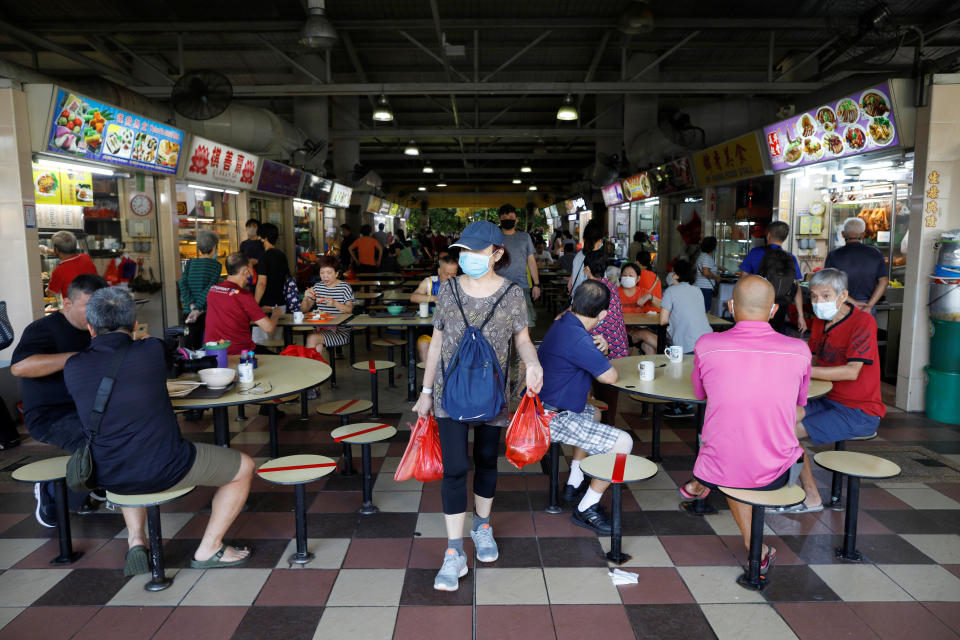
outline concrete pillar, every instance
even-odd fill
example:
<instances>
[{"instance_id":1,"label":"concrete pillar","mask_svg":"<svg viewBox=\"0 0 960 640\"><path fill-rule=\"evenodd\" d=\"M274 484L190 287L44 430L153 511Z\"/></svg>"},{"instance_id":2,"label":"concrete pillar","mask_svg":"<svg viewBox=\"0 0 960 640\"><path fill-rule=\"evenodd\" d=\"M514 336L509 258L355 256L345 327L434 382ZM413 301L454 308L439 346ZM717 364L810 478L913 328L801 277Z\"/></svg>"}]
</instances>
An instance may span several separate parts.
<instances>
[{"instance_id":1,"label":"concrete pillar","mask_svg":"<svg viewBox=\"0 0 960 640\"><path fill-rule=\"evenodd\" d=\"M914 180L911 198L903 315L898 371L896 406L909 411L923 411L925 396L924 368L929 362L929 278L937 259L936 243L941 232L960 227L960 148L956 143L956 132L960 130L960 83L933 85L928 107L917 109Z\"/></svg>"},{"instance_id":2,"label":"concrete pillar","mask_svg":"<svg viewBox=\"0 0 960 640\"><path fill-rule=\"evenodd\" d=\"M627 152L632 168L647 164L646 160L631 153L631 149L638 143L638 137L657 125L658 109L658 100L656 96L640 95L626 95L624 99L623 120L623 145ZM624 72L625 78L629 79L649 65L657 57L649 53L636 53L628 58ZM659 77L659 69L656 67L646 72L641 78L645 81L656 81Z\"/></svg>"},{"instance_id":3,"label":"concrete pillar","mask_svg":"<svg viewBox=\"0 0 960 640\"><path fill-rule=\"evenodd\" d=\"M359 153L359 141L355 138L334 138L333 143L333 166L336 179L345 184L349 183L349 174L360 160ZM355 96L339 96L332 98L339 107L333 109L333 125L336 130L355 130L359 128L359 98Z\"/></svg>"},{"instance_id":4,"label":"concrete pillar","mask_svg":"<svg viewBox=\"0 0 960 640\"><path fill-rule=\"evenodd\" d=\"M329 105L327 97L295 97L293 101L294 111L294 125L305 133L310 142L317 145L322 145L322 149L311 158L306 159L304 165L307 170L316 173L323 167L326 160L329 148ZM323 58L315 54L308 54L298 58L297 62L307 68L317 77L325 77L326 72ZM305 74L298 74L299 81L308 84L316 82Z\"/></svg>"},{"instance_id":5,"label":"concrete pillar","mask_svg":"<svg viewBox=\"0 0 960 640\"><path fill-rule=\"evenodd\" d=\"M159 277L163 286L163 317L167 327L180 325L177 282L181 274L179 247L179 234L177 210L176 180L172 177L156 178L157 204L157 236L160 261ZM150 326L151 335L158 337L165 335Z\"/></svg>"}]
</instances>

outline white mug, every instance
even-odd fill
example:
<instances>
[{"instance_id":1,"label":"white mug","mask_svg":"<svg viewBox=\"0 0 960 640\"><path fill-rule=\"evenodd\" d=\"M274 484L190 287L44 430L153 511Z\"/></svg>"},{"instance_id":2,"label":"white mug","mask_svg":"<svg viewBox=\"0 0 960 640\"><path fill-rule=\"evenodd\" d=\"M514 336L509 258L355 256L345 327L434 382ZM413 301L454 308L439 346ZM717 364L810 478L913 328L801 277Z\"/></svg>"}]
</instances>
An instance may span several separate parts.
<instances>
[{"instance_id":1,"label":"white mug","mask_svg":"<svg viewBox=\"0 0 960 640\"><path fill-rule=\"evenodd\" d=\"M666 348L664 352L668 358L671 363L678 363L682 361L683 355L682 347L675 345Z\"/></svg>"},{"instance_id":2,"label":"white mug","mask_svg":"<svg viewBox=\"0 0 960 640\"><path fill-rule=\"evenodd\" d=\"M304 313L301 311L297 311L293 312L293 321L296 323L302 323L304 320Z\"/></svg>"},{"instance_id":3,"label":"white mug","mask_svg":"<svg viewBox=\"0 0 960 640\"><path fill-rule=\"evenodd\" d=\"M640 380L645 382L654 380L655 375L654 362L647 360L639 362L638 367L639 376Z\"/></svg>"},{"instance_id":4,"label":"white mug","mask_svg":"<svg viewBox=\"0 0 960 640\"><path fill-rule=\"evenodd\" d=\"M429 317L429 302L420 302L419 305L419 317L424 318Z\"/></svg>"}]
</instances>

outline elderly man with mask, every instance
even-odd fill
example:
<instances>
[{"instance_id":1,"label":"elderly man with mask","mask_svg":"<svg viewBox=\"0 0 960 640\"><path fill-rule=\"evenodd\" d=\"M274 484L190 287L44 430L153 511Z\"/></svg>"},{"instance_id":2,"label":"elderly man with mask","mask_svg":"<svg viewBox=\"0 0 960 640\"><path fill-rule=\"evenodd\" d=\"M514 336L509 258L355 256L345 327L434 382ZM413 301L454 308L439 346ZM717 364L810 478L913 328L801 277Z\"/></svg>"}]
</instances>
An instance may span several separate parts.
<instances>
[{"instance_id":1,"label":"elderly man with mask","mask_svg":"<svg viewBox=\"0 0 960 640\"><path fill-rule=\"evenodd\" d=\"M866 227L865 221L857 217L852 217L845 220L843 226L843 234L846 244L828 253L824 267L838 269L847 275L850 301L857 309L872 313L876 304L884 294L889 282L887 266L881 253L877 248L864 244L862 240Z\"/></svg>"}]
</instances>

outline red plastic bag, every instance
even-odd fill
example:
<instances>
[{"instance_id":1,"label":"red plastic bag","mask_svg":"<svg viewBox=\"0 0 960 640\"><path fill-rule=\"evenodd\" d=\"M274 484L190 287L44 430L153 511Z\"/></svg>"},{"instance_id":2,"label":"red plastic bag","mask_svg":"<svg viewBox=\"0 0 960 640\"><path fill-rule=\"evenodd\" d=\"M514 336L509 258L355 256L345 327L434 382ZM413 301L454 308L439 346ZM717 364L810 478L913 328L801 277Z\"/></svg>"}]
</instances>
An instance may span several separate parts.
<instances>
[{"instance_id":1,"label":"red plastic bag","mask_svg":"<svg viewBox=\"0 0 960 640\"><path fill-rule=\"evenodd\" d=\"M517 410L514 414L508 427L506 437L506 457L510 463L519 469L528 464L539 461L548 450L551 443L549 422L538 396L530 393L523 395Z\"/></svg>"},{"instance_id":2,"label":"red plastic bag","mask_svg":"<svg viewBox=\"0 0 960 640\"><path fill-rule=\"evenodd\" d=\"M410 438L406 449L400 461L394 477L395 481L400 482L409 480L414 477L414 470L420 445L419 433L426 428L426 420L420 418L415 425L410 425Z\"/></svg>"},{"instance_id":3,"label":"red plastic bag","mask_svg":"<svg viewBox=\"0 0 960 640\"><path fill-rule=\"evenodd\" d=\"M438 431L438 425L434 417L431 415L426 418L419 418L416 424L411 427L411 433L408 445L400 461L394 477L397 482L409 480L414 478L422 482L429 482L441 479L443 475L442 456Z\"/></svg>"},{"instance_id":4,"label":"red plastic bag","mask_svg":"<svg viewBox=\"0 0 960 640\"><path fill-rule=\"evenodd\" d=\"M301 345L289 345L278 355L291 356L312 359L328 364L326 360L315 349L306 347Z\"/></svg>"}]
</instances>

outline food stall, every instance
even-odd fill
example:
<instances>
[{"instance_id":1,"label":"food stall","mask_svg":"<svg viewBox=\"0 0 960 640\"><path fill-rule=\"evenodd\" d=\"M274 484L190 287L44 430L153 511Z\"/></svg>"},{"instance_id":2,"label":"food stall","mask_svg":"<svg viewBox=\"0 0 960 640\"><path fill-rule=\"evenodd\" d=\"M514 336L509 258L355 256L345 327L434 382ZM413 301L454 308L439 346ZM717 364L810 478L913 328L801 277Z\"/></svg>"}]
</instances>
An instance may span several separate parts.
<instances>
[{"instance_id":1,"label":"food stall","mask_svg":"<svg viewBox=\"0 0 960 640\"><path fill-rule=\"evenodd\" d=\"M306 173L300 191L299 198L294 200L294 225L295 241L299 252L308 251L314 253L321 253L325 251L325 228L324 205L328 202L334 182L326 178ZM332 221L336 227L336 210L332 210L334 214Z\"/></svg>"},{"instance_id":2,"label":"food stall","mask_svg":"<svg viewBox=\"0 0 960 640\"><path fill-rule=\"evenodd\" d=\"M216 232L220 239L217 251L220 262L224 263L227 256L239 248L239 244L246 237L239 237L247 218L248 199L260 161L258 156L194 134L189 145L189 154L183 163L177 185L177 215L178 247L181 269L187 260L197 257L196 239L198 230L206 229Z\"/></svg>"},{"instance_id":3,"label":"food stall","mask_svg":"<svg viewBox=\"0 0 960 640\"><path fill-rule=\"evenodd\" d=\"M634 233L641 231L647 234L653 247L653 255L658 252L660 237L660 199L654 196L649 174L645 171L623 180L620 184L623 200L621 207L629 206L629 229L628 236L631 243Z\"/></svg>"},{"instance_id":4,"label":"food stall","mask_svg":"<svg viewBox=\"0 0 960 640\"><path fill-rule=\"evenodd\" d=\"M299 196L304 174L301 170L264 158L261 163L256 182L255 194L250 196L249 209L250 217L276 225L280 232L278 246L287 256L292 273L295 269L295 247L293 227L293 199Z\"/></svg>"},{"instance_id":5,"label":"food stall","mask_svg":"<svg viewBox=\"0 0 960 640\"><path fill-rule=\"evenodd\" d=\"M62 87L36 84L27 87L33 157L32 177L40 242L38 249L45 290L57 262L49 240L58 230L69 230L77 236L80 250L89 254L98 272L115 285L129 287L146 306L141 308L141 320L155 327L166 325L164 296L176 296L175 283L159 283L161 254L158 238L158 178L177 175L185 134L182 130ZM59 299L46 297L47 310L58 308Z\"/></svg>"},{"instance_id":6,"label":"food stall","mask_svg":"<svg viewBox=\"0 0 960 640\"><path fill-rule=\"evenodd\" d=\"M883 377L895 379L906 261L906 237L910 212L909 203L913 179L913 143L916 113L913 107L912 82L892 80L847 95L763 129L773 169L778 172L774 218L790 223L792 232L787 247L797 255L804 273L822 268L828 252L843 245L842 228L845 218L856 217L863 219L867 227L863 242L879 249L884 256L891 285L877 310L884 356Z\"/></svg>"}]
</instances>

